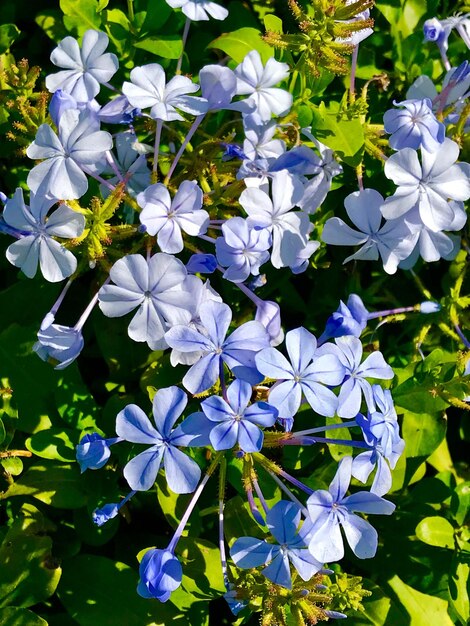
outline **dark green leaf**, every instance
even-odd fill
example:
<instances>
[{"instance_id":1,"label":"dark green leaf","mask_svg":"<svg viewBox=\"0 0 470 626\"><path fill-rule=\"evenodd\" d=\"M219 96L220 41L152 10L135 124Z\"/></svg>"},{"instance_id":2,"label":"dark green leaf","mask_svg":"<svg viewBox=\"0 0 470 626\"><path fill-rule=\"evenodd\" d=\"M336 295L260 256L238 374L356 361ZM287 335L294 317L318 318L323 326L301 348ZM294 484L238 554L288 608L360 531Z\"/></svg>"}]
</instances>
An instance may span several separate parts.
<instances>
[{"instance_id":1,"label":"dark green leaf","mask_svg":"<svg viewBox=\"0 0 470 626\"><path fill-rule=\"evenodd\" d=\"M138 577L137 572L125 564L101 556L81 555L63 562L63 573L57 593L63 605L80 626L115 626L119 624L146 626L167 626L172 623L175 611L170 603L163 604L141 598L136 592Z\"/></svg>"},{"instance_id":2,"label":"dark green leaf","mask_svg":"<svg viewBox=\"0 0 470 626\"><path fill-rule=\"evenodd\" d=\"M42 458L67 462L72 462L76 460L75 445L78 443L76 434L72 431L68 429L51 428L35 433L32 437L28 438L25 443L27 449L37 456Z\"/></svg>"},{"instance_id":3,"label":"dark green leaf","mask_svg":"<svg viewBox=\"0 0 470 626\"><path fill-rule=\"evenodd\" d=\"M21 31L13 24L0 24L0 54L4 54L10 47L18 37Z\"/></svg>"}]
</instances>

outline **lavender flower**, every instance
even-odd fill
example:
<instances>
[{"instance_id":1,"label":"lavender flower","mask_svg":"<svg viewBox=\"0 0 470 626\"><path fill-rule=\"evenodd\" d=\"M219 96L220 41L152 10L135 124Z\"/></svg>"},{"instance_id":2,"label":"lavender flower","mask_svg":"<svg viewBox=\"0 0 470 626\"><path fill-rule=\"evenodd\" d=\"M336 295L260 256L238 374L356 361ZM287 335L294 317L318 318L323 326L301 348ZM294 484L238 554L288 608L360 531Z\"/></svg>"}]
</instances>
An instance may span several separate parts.
<instances>
[{"instance_id":1,"label":"lavender flower","mask_svg":"<svg viewBox=\"0 0 470 626\"><path fill-rule=\"evenodd\" d=\"M180 562L171 550L153 549L149 549L144 555L140 563L139 569L140 579L137 589L138 594L146 599L153 598L165 603L169 598L172 592L180 586L182 578L182 567Z\"/></svg>"},{"instance_id":2,"label":"lavender flower","mask_svg":"<svg viewBox=\"0 0 470 626\"><path fill-rule=\"evenodd\" d=\"M54 50L51 55L51 60L56 66L64 68L64 70L46 77L46 87L51 92L55 92L59 89L69 94L79 102L89 102L100 92L100 84L108 82L116 72L119 66L117 57L111 53L104 53L110 41L105 33L94 30L87 30L83 36L81 49L73 37L65 37Z\"/></svg>"},{"instance_id":3,"label":"lavender flower","mask_svg":"<svg viewBox=\"0 0 470 626\"><path fill-rule=\"evenodd\" d=\"M405 108L400 110L388 110L384 116L384 127L386 132L391 134L389 141L391 147L396 150L408 147L415 149L422 147L429 152L436 151L445 140L445 125L437 120L432 111L432 103L430 99L426 98L422 100L407 100L393 104Z\"/></svg>"}]
</instances>

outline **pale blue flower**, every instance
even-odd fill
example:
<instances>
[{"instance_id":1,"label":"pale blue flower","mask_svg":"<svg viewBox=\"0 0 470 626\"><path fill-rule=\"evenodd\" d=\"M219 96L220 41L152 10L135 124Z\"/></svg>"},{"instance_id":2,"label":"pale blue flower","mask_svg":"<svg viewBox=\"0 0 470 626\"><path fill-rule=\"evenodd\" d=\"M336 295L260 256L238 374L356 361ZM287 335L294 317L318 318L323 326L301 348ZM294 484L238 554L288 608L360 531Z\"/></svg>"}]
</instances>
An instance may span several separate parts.
<instances>
[{"instance_id":1,"label":"pale blue flower","mask_svg":"<svg viewBox=\"0 0 470 626\"><path fill-rule=\"evenodd\" d=\"M335 355L316 356L317 345L316 338L308 331L301 327L290 331L286 335L286 347L290 361L274 348L268 348L258 353L255 358L256 364L260 372L267 377L278 381L271 389L269 393L269 403L274 405L278 410L281 418L290 418L296 414L300 406L303 394L309 404L318 414L331 417L335 414L338 403L338 398L326 385L335 386L343 381L345 373L343 366Z\"/></svg>"},{"instance_id":2,"label":"pale blue flower","mask_svg":"<svg viewBox=\"0 0 470 626\"><path fill-rule=\"evenodd\" d=\"M184 247L182 231L192 236L196 236L206 232L209 222L209 214L202 208L203 200L203 195L202 191L195 181L183 181L172 200L169 192L166 186L160 183L153 184L137 196L137 203L143 208L139 216L141 223L145 226L148 233L153 236L157 235L157 244L163 252L174 254L182 251Z\"/></svg>"},{"instance_id":3,"label":"pale blue flower","mask_svg":"<svg viewBox=\"0 0 470 626\"><path fill-rule=\"evenodd\" d=\"M199 91L199 86L186 77L181 75L175 76L167 83L164 68L156 62L139 67L135 67L130 73L131 82L125 81L122 88L124 94L132 106L142 109L151 108L150 115L154 120L172 121L185 119L178 113L177 109L190 114L198 116L207 112L210 104L203 98L187 95Z\"/></svg>"},{"instance_id":4,"label":"pale blue flower","mask_svg":"<svg viewBox=\"0 0 470 626\"><path fill-rule=\"evenodd\" d=\"M237 77L237 95L249 95L248 102L253 102L256 106L256 110L262 121L269 121L272 115L282 115L288 112L292 104L293 99L291 94L285 90L273 87L288 77L289 73L289 66L285 63L280 63L273 58L269 59L264 67L258 50L251 50L241 63L234 69Z\"/></svg>"},{"instance_id":5,"label":"pale blue flower","mask_svg":"<svg viewBox=\"0 0 470 626\"><path fill-rule=\"evenodd\" d=\"M302 185L285 170L272 174L271 198L264 190L254 187L244 190L238 200L248 215L247 224L258 229L265 228L272 234L272 242L271 263L275 268L296 266L298 253L307 245L311 225L307 214L301 211L292 211L293 207L297 204L303 193Z\"/></svg>"},{"instance_id":6,"label":"pale blue flower","mask_svg":"<svg viewBox=\"0 0 470 626\"><path fill-rule=\"evenodd\" d=\"M155 428L145 413L135 404L127 405L116 417L116 434L127 442L150 445L151 446L129 461L124 468L123 474L132 490L145 491L152 487L162 464L165 471L165 475L169 488L176 493L191 493L196 487L201 476L200 468L194 460L180 450L177 446L184 445L183 433L180 428L173 428L174 424L183 412L187 404L187 395L178 386L160 389L156 392L153 401L153 413L155 424Z\"/></svg>"},{"instance_id":7,"label":"pale blue flower","mask_svg":"<svg viewBox=\"0 0 470 626\"><path fill-rule=\"evenodd\" d=\"M354 554L360 559L371 558L376 554L378 540L377 533L370 523L354 513L356 512L391 515L395 509L395 505L373 493L362 491L349 496L345 495L349 487L351 476L352 457L344 457L339 464L337 472L328 490L317 490L307 499L307 505L309 516L302 528L302 534L307 542L310 553L319 561L331 563L342 559L344 555L344 546L340 528L342 527L347 540Z\"/></svg>"},{"instance_id":8,"label":"pale blue flower","mask_svg":"<svg viewBox=\"0 0 470 626\"><path fill-rule=\"evenodd\" d=\"M106 464L110 457L111 453L110 446L123 440L119 437L106 439L101 436L97 433L91 433L83 436L76 448L76 457L82 473L88 469L96 470L101 468Z\"/></svg>"},{"instance_id":9,"label":"pale blue flower","mask_svg":"<svg viewBox=\"0 0 470 626\"><path fill-rule=\"evenodd\" d=\"M216 250L217 258L221 266L227 268L222 277L236 283L243 282L251 275L258 275L260 266L269 260L270 256L268 251L271 245L271 236L268 230L264 229L257 230L249 226L246 220L240 217L235 217L230 219L222 225L223 236L216 239Z\"/></svg>"},{"instance_id":10,"label":"pale blue flower","mask_svg":"<svg viewBox=\"0 0 470 626\"><path fill-rule=\"evenodd\" d=\"M269 346L269 338L264 327L258 321L250 321L239 326L230 336L226 337L232 317L232 313L229 306L221 302L209 301L201 305L199 312L201 322L204 327L205 334L183 325L175 325L166 333L165 338L169 346L179 351L192 353L199 352L203 355L189 370L183 379L183 385L193 394L200 393L212 387L223 372L224 363L230 368L236 377L251 383L256 384L262 380L262 376L255 367L255 354L264 348Z\"/></svg>"},{"instance_id":11,"label":"pale blue flower","mask_svg":"<svg viewBox=\"0 0 470 626\"><path fill-rule=\"evenodd\" d=\"M54 50L51 55L51 61L57 66L65 69L55 74L47 75L46 80L46 87L51 93L60 89L74 97L79 102L87 102L93 99L100 91L100 84L107 83L117 71L119 64L116 55L109 53L104 53L109 43L108 37L105 33L94 30L87 30L83 36L81 49L76 39L69 36L64 38Z\"/></svg>"},{"instance_id":12,"label":"pale blue flower","mask_svg":"<svg viewBox=\"0 0 470 626\"><path fill-rule=\"evenodd\" d=\"M147 262L142 255L128 255L117 261L110 270L110 277L114 284L104 285L99 292L99 307L107 317L120 317L138 308L128 328L128 334L134 341L147 342L151 349L162 349L167 347L164 336L177 309L189 309L191 295L184 289L187 273L184 264L174 257L164 253L156 253Z\"/></svg>"},{"instance_id":13,"label":"pale blue flower","mask_svg":"<svg viewBox=\"0 0 470 626\"><path fill-rule=\"evenodd\" d=\"M6 224L21 233L17 241L10 245L6 252L7 259L14 265L20 268L28 278L32 278L36 275L38 264L45 279L51 282L58 282L73 274L77 266L77 261L72 252L68 250L52 237L74 239L81 235L85 226L85 217L62 204L48 216L48 211L55 202L55 199L46 198L30 193L30 207L25 204L22 189L18 188L12 199L7 201L3 214L3 218Z\"/></svg>"},{"instance_id":14,"label":"pale blue flower","mask_svg":"<svg viewBox=\"0 0 470 626\"><path fill-rule=\"evenodd\" d=\"M84 339L81 330L77 328L54 324L51 324L45 328L41 328L37 334L38 340L33 346L33 351L44 361L52 362L55 366L55 370L61 370L66 368L79 356L84 346Z\"/></svg>"},{"instance_id":15,"label":"pale blue flower","mask_svg":"<svg viewBox=\"0 0 470 626\"><path fill-rule=\"evenodd\" d=\"M338 416L345 418L354 418L360 411L363 394L369 410L374 411L375 405L372 387L367 378L390 380L395 376L392 369L386 362L381 352L377 351L370 353L362 363L363 348L361 341L352 335L346 335L335 339L335 344L329 343L324 344L317 350L319 355L329 354L336 355L343 367L345 376L340 389L337 412Z\"/></svg>"},{"instance_id":16,"label":"pale blue flower","mask_svg":"<svg viewBox=\"0 0 470 626\"><path fill-rule=\"evenodd\" d=\"M207 21L211 17L218 20L224 20L228 15L228 10L217 3L213 2L210 0L166 0L167 4L173 8L181 8L184 15L189 19L193 21Z\"/></svg>"},{"instance_id":17,"label":"pale blue flower","mask_svg":"<svg viewBox=\"0 0 470 626\"><path fill-rule=\"evenodd\" d=\"M297 532L301 517L300 507L296 503L280 500L266 513L266 522L271 533L276 540L277 544L272 543L252 537L242 537L236 540L232 546L230 552L231 556L237 567L246 569L266 565L261 573L273 582L288 589L292 589L291 563L303 580L308 581L315 574L322 569L322 563L315 559L309 551L303 539Z\"/></svg>"},{"instance_id":18,"label":"pale blue flower","mask_svg":"<svg viewBox=\"0 0 470 626\"><path fill-rule=\"evenodd\" d=\"M210 441L215 450L224 450L233 448L237 444L246 453L257 452L262 448L264 437L263 433L259 426L266 427L274 426L278 415L277 409L265 402L258 402L250 405L252 387L249 383L237 379L227 388L226 400L218 396L212 396L204 400L201 404L201 408L207 419L216 423L211 430L209 435Z\"/></svg>"},{"instance_id":19,"label":"pale blue flower","mask_svg":"<svg viewBox=\"0 0 470 626\"><path fill-rule=\"evenodd\" d=\"M443 123L438 121L432 111L432 103L430 99L426 98L422 100L405 100L399 103L394 102L395 106L404 107L399 110L388 110L384 115L384 127L386 132L391 134L389 141L390 146L396 151L406 147L416 149L422 147L429 152L436 151L445 140L445 127Z\"/></svg>"},{"instance_id":20,"label":"pale blue flower","mask_svg":"<svg viewBox=\"0 0 470 626\"><path fill-rule=\"evenodd\" d=\"M345 259L343 264L353 259L364 260L377 260L381 257L385 271L390 274L396 273L399 262L410 255L416 243L417 235L404 220L390 220L382 226L382 208L384 201L383 197L374 189L365 189L353 193L347 196L344 202L347 214L359 230L354 230L340 218L336 217L331 218L326 221L321 237L325 243L335 245L343 245L362 246L359 250Z\"/></svg>"},{"instance_id":21,"label":"pale blue flower","mask_svg":"<svg viewBox=\"0 0 470 626\"><path fill-rule=\"evenodd\" d=\"M387 219L398 218L418 205L420 217L424 225L435 232L447 229L454 217L454 212L449 204L448 199L463 201L470 198L470 182L468 174L468 163L455 163L459 154L459 146L453 141L447 138L436 151L430 153L421 148L421 164L418 159L417 152L409 148L405 148L392 155L385 164L384 172L398 187L394 195L386 199L381 209L383 216Z\"/></svg>"},{"instance_id":22,"label":"pale blue flower","mask_svg":"<svg viewBox=\"0 0 470 626\"><path fill-rule=\"evenodd\" d=\"M88 188L88 181L83 169L98 173L104 169L106 165L105 153L112 148L113 142L110 134L99 130L99 123L95 117L88 114L86 110L81 111L72 109L68 109L61 114L57 135L48 124L43 124L39 127L34 141L25 152L30 159L44 159L41 163L35 166L30 172L27 179L27 183L32 192L39 195L49 195L59 199L76 199L85 194Z\"/></svg>"}]
</instances>

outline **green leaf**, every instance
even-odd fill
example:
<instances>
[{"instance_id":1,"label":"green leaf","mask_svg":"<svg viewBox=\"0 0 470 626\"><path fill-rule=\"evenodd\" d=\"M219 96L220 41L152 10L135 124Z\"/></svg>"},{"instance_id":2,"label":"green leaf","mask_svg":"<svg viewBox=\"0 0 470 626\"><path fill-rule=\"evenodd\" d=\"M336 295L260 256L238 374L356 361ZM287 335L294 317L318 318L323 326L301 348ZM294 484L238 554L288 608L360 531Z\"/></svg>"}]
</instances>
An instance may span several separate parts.
<instances>
[{"instance_id":1,"label":"green leaf","mask_svg":"<svg viewBox=\"0 0 470 626\"><path fill-rule=\"evenodd\" d=\"M183 577L181 586L183 590L192 594L195 600L206 600L219 597L226 591L221 566L219 548L215 545L208 541L191 537L182 537L179 541L176 550L183 566Z\"/></svg>"},{"instance_id":2,"label":"green leaf","mask_svg":"<svg viewBox=\"0 0 470 626\"><path fill-rule=\"evenodd\" d=\"M167 59L178 59L181 55L183 51L182 39L176 35L160 35L158 36L150 36L133 44L136 48L141 49Z\"/></svg>"},{"instance_id":3,"label":"green leaf","mask_svg":"<svg viewBox=\"0 0 470 626\"><path fill-rule=\"evenodd\" d=\"M23 470L23 463L20 457L9 457L1 460L0 463L4 470L6 472L12 476L17 476L21 474Z\"/></svg>"},{"instance_id":4,"label":"green leaf","mask_svg":"<svg viewBox=\"0 0 470 626\"><path fill-rule=\"evenodd\" d=\"M390 594L386 594L381 588L369 580L363 578L362 583L364 588L371 591L372 595L362 600L364 611L360 611L347 610L348 618L354 626L383 626L387 624L395 626L409 626L409 622L406 615L400 608L399 604L391 600Z\"/></svg>"},{"instance_id":5,"label":"green leaf","mask_svg":"<svg viewBox=\"0 0 470 626\"><path fill-rule=\"evenodd\" d=\"M176 529L187 508L189 497L188 495L179 495L172 492L169 488L165 477L160 473L157 478L157 489L158 501L168 523L175 529ZM185 530L185 534L198 534L201 529L201 519L197 514L191 516L188 524Z\"/></svg>"},{"instance_id":6,"label":"green leaf","mask_svg":"<svg viewBox=\"0 0 470 626\"><path fill-rule=\"evenodd\" d=\"M52 41L57 41L63 38L68 34L63 24L61 12L57 10L51 9L49 10L44 10L35 16L35 21L38 25Z\"/></svg>"},{"instance_id":7,"label":"green leaf","mask_svg":"<svg viewBox=\"0 0 470 626\"><path fill-rule=\"evenodd\" d=\"M416 529L416 536L424 543L437 547L454 549L454 529L450 523L444 518L440 516L434 516L430 517L427 517L420 521Z\"/></svg>"},{"instance_id":8,"label":"green leaf","mask_svg":"<svg viewBox=\"0 0 470 626\"><path fill-rule=\"evenodd\" d=\"M8 531L0 547L1 578L0 583L0 608L11 604L21 607L28 607L45 600L54 593L61 575L61 569L52 556L51 552L52 542L46 533L49 529L41 513L32 504L24 504L17 517Z\"/></svg>"},{"instance_id":9,"label":"green leaf","mask_svg":"<svg viewBox=\"0 0 470 626\"><path fill-rule=\"evenodd\" d=\"M22 608L12 607L8 607L6 608L0 609L0 623L3 626L48 626L46 621L31 611Z\"/></svg>"},{"instance_id":10,"label":"green leaf","mask_svg":"<svg viewBox=\"0 0 470 626\"><path fill-rule=\"evenodd\" d=\"M273 14L268 14L263 18L264 25L266 30L278 33L283 33L283 24L282 19Z\"/></svg>"},{"instance_id":11,"label":"green leaf","mask_svg":"<svg viewBox=\"0 0 470 626\"><path fill-rule=\"evenodd\" d=\"M42 458L67 462L72 462L76 460L75 446L77 442L73 432L74 431L56 428L51 428L36 433L31 437L26 440L25 445L27 449L37 456Z\"/></svg>"},{"instance_id":12,"label":"green leaf","mask_svg":"<svg viewBox=\"0 0 470 626\"><path fill-rule=\"evenodd\" d=\"M410 626L428 626L432 625L447 626L454 626L447 612L448 602L438 597L434 597L420 592L404 583L396 574L387 583L398 597L401 604L411 618Z\"/></svg>"},{"instance_id":13,"label":"green leaf","mask_svg":"<svg viewBox=\"0 0 470 626\"><path fill-rule=\"evenodd\" d=\"M79 36L83 35L86 30L91 29L99 30L101 26L101 17L99 14L99 0L60 0L60 7L64 14L63 22L68 30L77 32Z\"/></svg>"},{"instance_id":14,"label":"green leaf","mask_svg":"<svg viewBox=\"0 0 470 626\"><path fill-rule=\"evenodd\" d=\"M457 614L463 626L468 624L470 616L470 604L469 600L470 592L470 560L468 556L465 557L462 552L461 554L455 554L452 562L448 585L450 601L451 605Z\"/></svg>"},{"instance_id":15,"label":"green leaf","mask_svg":"<svg viewBox=\"0 0 470 626\"><path fill-rule=\"evenodd\" d=\"M255 28L245 27L232 32L223 34L208 45L208 48L215 48L221 50L227 54L238 63L241 63L247 54L252 50L257 50L260 54L263 63L266 63L269 58L274 56L273 48L266 43L261 38L261 32Z\"/></svg>"},{"instance_id":16,"label":"green leaf","mask_svg":"<svg viewBox=\"0 0 470 626\"><path fill-rule=\"evenodd\" d=\"M339 462L343 457L351 455L351 447L347 445L340 445L331 443L333 444L328 444L328 448L332 456L335 460ZM345 440L348 441L352 440L351 432L349 428L344 428L342 429L335 429L330 431L326 431L325 435L327 439ZM339 418L334 418L334 420L328 423L342 423L342 420Z\"/></svg>"},{"instance_id":17,"label":"green leaf","mask_svg":"<svg viewBox=\"0 0 470 626\"><path fill-rule=\"evenodd\" d=\"M61 372L61 376L57 383L57 388L55 392L55 399L57 408L60 415L67 424L78 430L92 429L97 430L97 420L100 412L94 398L82 380L77 364L73 363L63 372Z\"/></svg>"},{"instance_id":18,"label":"green leaf","mask_svg":"<svg viewBox=\"0 0 470 626\"><path fill-rule=\"evenodd\" d=\"M168 19L173 12L173 10L165 0L153 0L148 3L146 15L141 27L141 34L162 32L161 31L165 25Z\"/></svg>"},{"instance_id":19,"label":"green leaf","mask_svg":"<svg viewBox=\"0 0 470 626\"><path fill-rule=\"evenodd\" d=\"M224 532L228 542L237 537L248 536L263 538L264 534L257 523L253 519L249 511L246 506L246 501L241 496L237 495L226 502L224 512Z\"/></svg>"},{"instance_id":20,"label":"green leaf","mask_svg":"<svg viewBox=\"0 0 470 626\"><path fill-rule=\"evenodd\" d=\"M63 574L57 592L58 597L69 613L80 626L115 626L119 624L146 626L167 626L172 623L176 612L170 603L164 604L143 599L136 592L138 573L126 564L99 556L81 555L63 562Z\"/></svg>"},{"instance_id":21,"label":"green leaf","mask_svg":"<svg viewBox=\"0 0 470 626\"><path fill-rule=\"evenodd\" d=\"M470 482L467 482L459 484L452 495L451 500L451 511L454 518L459 526L463 525L470 509Z\"/></svg>"},{"instance_id":22,"label":"green leaf","mask_svg":"<svg viewBox=\"0 0 470 626\"><path fill-rule=\"evenodd\" d=\"M0 499L21 496L31 496L53 507L70 509L79 508L86 504L88 488L87 483L93 481L90 477L80 476L78 465L62 465L51 462L41 465L33 465L12 485L2 494L0 494Z\"/></svg>"},{"instance_id":23,"label":"green leaf","mask_svg":"<svg viewBox=\"0 0 470 626\"><path fill-rule=\"evenodd\" d=\"M0 27L0 54L3 54L8 51L10 47L18 37L21 31L13 24L2 24Z\"/></svg>"},{"instance_id":24,"label":"green leaf","mask_svg":"<svg viewBox=\"0 0 470 626\"><path fill-rule=\"evenodd\" d=\"M402 435L406 442L405 451L406 458L415 457L427 457L437 448L445 436L446 430L446 420L442 417L438 415L430 415L424 412L420 414L405 411L402 426Z\"/></svg>"},{"instance_id":25,"label":"green leaf","mask_svg":"<svg viewBox=\"0 0 470 626\"><path fill-rule=\"evenodd\" d=\"M361 162L364 142L364 136L363 127L359 119L354 119L350 120L339 117L339 107L338 103L332 102L327 108L323 102L317 107L312 107L313 118L312 121L312 132L316 138L333 150L339 157L349 165L354 167Z\"/></svg>"}]
</instances>

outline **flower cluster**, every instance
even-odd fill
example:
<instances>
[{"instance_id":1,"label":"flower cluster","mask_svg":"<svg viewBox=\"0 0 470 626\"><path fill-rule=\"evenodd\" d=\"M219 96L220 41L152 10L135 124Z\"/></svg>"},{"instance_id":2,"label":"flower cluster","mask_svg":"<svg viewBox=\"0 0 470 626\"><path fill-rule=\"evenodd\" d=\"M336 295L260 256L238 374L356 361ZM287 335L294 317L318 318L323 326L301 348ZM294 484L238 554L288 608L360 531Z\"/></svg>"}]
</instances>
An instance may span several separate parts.
<instances>
[{"instance_id":1,"label":"flower cluster","mask_svg":"<svg viewBox=\"0 0 470 626\"><path fill-rule=\"evenodd\" d=\"M177 545L200 495L216 470L220 471L219 543L228 601L235 613L245 606L227 563L223 519L226 464L235 458L242 467L243 485L253 518L265 530L265 538L238 536L230 546L230 558L239 569L262 568L259 573L274 584L290 589L298 576L306 582L345 556L345 541L360 560L375 556L378 534L364 515L393 513L395 505L384 497L392 488L392 471L404 449L389 385L395 374L376 345L364 347L360 337L371 319L405 311L437 312L438 304L430 302L400 310L370 313L355 293L332 314L318 338L302 326L283 332L279 303L261 298L254 291L266 281L264 271L304 272L322 244L360 246L346 260L381 260L387 273L414 266L420 256L427 262L454 258L460 245L457 233L467 221L462 202L470 198L469 164L458 162L459 144L446 134L461 110L470 86L469 64L449 70L440 93L424 78L411 87L406 99L385 113L382 135L389 134L390 155L384 157L384 174L397 188L389 197L363 185L344 199L345 210L355 229L336 215L322 224L322 205L343 168L334 152L315 137L315 128L294 128L289 116L295 99L286 87L291 68L273 57L263 63L259 51L251 50L235 68L206 64L197 81L181 74L181 58L173 77L158 62L134 67L112 100L100 105L101 91L119 70L117 56L106 51L109 41L104 33L88 29L80 43L67 36L52 53L51 60L60 70L45 80L51 94L49 122L42 124L25 154L36 163L28 174L29 207L20 188L5 203L0 230L16 239L7 249L7 259L31 279L39 270L50 283L69 279L41 326L34 350L60 370L76 360L84 346L82 328L96 305L107 318L130 317L127 333L131 340L148 345L150 350L169 350L171 364L186 368L180 384L157 389L152 397L153 421L137 404L128 404L116 416L115 433L108 439L95 432L85 433L76 449L81 471L102 469L112 456L111 446L128 443L146 447L128 459L122 471L130 493L118 503L107 503L93 513L98 526L115 517L136 493L152 489L161 471L172 493L193 495L167 548L151 547L141 558L138 594L165 602L180 585L184 571L177 555ZM313 489L288 473L265 452L286 446L320 446L338 443L360 451L343 457L328 489ZM337 65L370 33L369 2L347 3L330 24L328 46L338 50ZM195 162L187 168L187 148L206 120L223 112L239 122L241 134L200 140L199 159L207 149L223 169L211 188ZM101 285L73 328L55 323L56 315L71 285L88 271L95 271ZM191 21L226 18L227 9L207 0L166 0L187 17L183 44ZM243 293L255 307L253 319L233 325L236 308L223 301L228 289ZM261 471L281 489L285 498L269 505L257 479ZM427 38L446 46L448 26L427 25ZM180 145L167 152L163 140L170 144L188 119L192 120ZM103 193L85 210L80 202L90 189ZM451 27L467 34L467 21L459 17ZM336 429L348 430L349 439L333 437ZM298 425L308 414L312 427L300 429ZM229 281L217 293L217 279ZM314 26L310 19L304 24L307 35ZM212 285L204 275L218 273ZM359 490L354 480L370 487Z\"/></svg>"}]
</instances>

